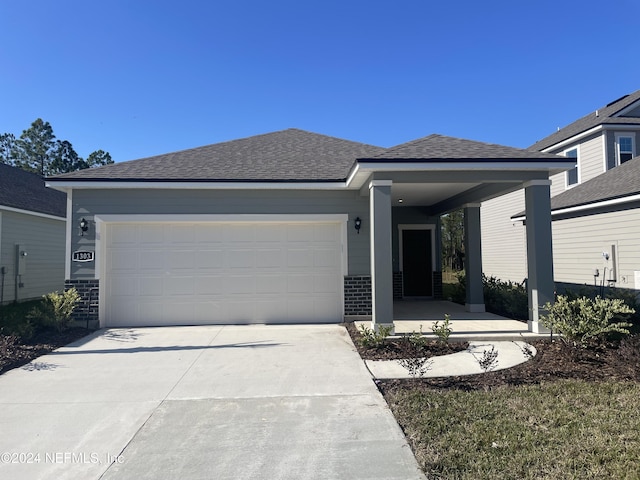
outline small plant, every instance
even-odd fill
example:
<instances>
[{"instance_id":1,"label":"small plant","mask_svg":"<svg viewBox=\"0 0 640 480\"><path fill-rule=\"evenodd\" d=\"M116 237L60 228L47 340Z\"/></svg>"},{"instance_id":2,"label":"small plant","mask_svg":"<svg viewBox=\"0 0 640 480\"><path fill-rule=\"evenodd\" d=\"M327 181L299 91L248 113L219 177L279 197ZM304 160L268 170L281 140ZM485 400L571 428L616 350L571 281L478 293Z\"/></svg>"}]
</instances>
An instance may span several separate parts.
<instances>
[{"instance_id":1,"label":"small plant","mask_svg":"<svg viewBox=\"0 0 640 480\"><path fill-rule=\"evenodd\" d=\"M450 325L450 315L445 313L445 318L441 326L439 321L433 322L432 329L433 333L435 334L440 342L444 344L448 344L450 335L452 333L452 329Z\"/></svg>"},{"instance_id":2,"label":"small plant","mask_svg":"<svg viewBox=\"0 0 640 480\"><path fill-rule=\"evenodd\" d=\"M519 342L514 341L513 343L520 349L523 355L527 360L531 360L535 355L532 348L528 343L524 342L524 341L519 343Z\"/></svg>"},{"instance_id":3,"label":"small plant","mask_svg":"<svg viewBox=\"0 0 640 480\"><path fill-rule=\"evenodd\" d=\"M575 346L579 345L585 347L591 342L602 342L610 333L617 333L625 335L629 334L628 328L632 324L622 321L612 321L625 319L629 314L635 313L634 309L625 304L621 299L602 298L598 295L593 299L584 296L572 299L560 294L553 305L547 302L544 307L549 313L541 317L543 325L553 331L561 334L565 343L571 343Z\"/></svg>"},{"instance_id":4,"label":"small plant","mask_svg":"<svg viewBox=\"0 0 640 480\"><path fill-rule=\"evenodd\" d=\"M72 319L72 314L77 304L80 300L80 296L75 288L71 288L63 293L54 292L44 295L42 302L31 311L28 315L29 319L39 320L45 325L53 326L56 330L60 332L67 329Z\"/></svg>"},{"instance_id":5,"label":"small plant","mask_svg":"<svg viewBox=\"0 0 640 480\"><path fill-rule=\"evenodd\" d=\"M404 368L408 370L409 375L413 378L419 377L423 377L428 370L430 370L433 362L433 360L430 360L426 357L417 357L411 358L398 360L398 363Z\"/></svg>"},{"instance_id":6,"label":"small plant","mask_svg":"<svg viewBox=\"0 0 640 480\"><path fill-rule=\"evenodd\" d=\"M491 350L484 350L481 358L477 360L480 366L484 371L485 373L490 371L494 369L498 366L498 361L497 359L498 355L498 351L495 350L495 345L491 345Z\"/></svg>"},{"instance_id":7,"label":"small plant","mask_svg":"<svg viewBox=\"0 0 640 480\"><path fill-rule=\"evenodd\" d=\"M360 345L366 348L380 348L384 343L386 338L391 334L393 327L381 325L377 326L377 331L363 325L359 325L358 328L360 335L359 341Z\"/></svg>"},{"instance_id":8,"label":"small plant","mask_svg":"<svg viewBox=\"0 0 640 480\"><path fill-rule=\"evenodd\" d=\"M419 350L425 348L428 344L428 339L423 335L422 325L420 325L419 332L412 331L410 335L406 337L408 341L414 349Z\"/></svg>"}]
</instances>

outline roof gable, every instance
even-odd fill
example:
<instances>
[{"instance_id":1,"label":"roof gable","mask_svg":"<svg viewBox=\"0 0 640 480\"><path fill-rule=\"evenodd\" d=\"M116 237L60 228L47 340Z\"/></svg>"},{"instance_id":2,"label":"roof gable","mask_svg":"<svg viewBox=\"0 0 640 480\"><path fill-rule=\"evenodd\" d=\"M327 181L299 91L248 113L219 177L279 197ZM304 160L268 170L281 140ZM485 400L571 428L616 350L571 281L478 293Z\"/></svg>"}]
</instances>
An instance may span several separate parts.
<instances>
[{"instance_id":1,"label":"roof gable","mask_svg":"<svg viewBox=\"0 0 640 480\"><path fill-rule=\"evenodd\" d=\"M497 161L538 160L545 159L565 161L556 155L542 153L535 151L525 150L499 145L463 139L435 134L434 134L390 148L379 154L365 160L370 161L409 161L413 160L422 162L435 161L451 161L492 160Z\"/></svg>"},{"instance_id":2,"label":"roof gable","mask_svg":"<svg viewBox=\"0 0 640 480\"><path fill-rule=\"evenodd\" d=\"M548 148L595 127L602 125L615 125L619 124L632 125L637 125L640 129L640 89L632 94L626 95L588 114L554 133L535 143L529 148L540 151Z\"/></svg>"},{"instance_id":3,"label":"roof gable","mask_svg":"<svg viewBox=\"0 0 640 480\"><path fill-rule=\"evenodd\" d=\"M66 217L66 194L46 187L44 179L40 176L6 164L0 164L0 205L12 208L62 217Z\"/></svg>"},{"instance_id":4,"label":"roof gable","mask_svg":"<svg viewBox=\"0 0 640 480\"><path fill-rule=\"evenodd\" d=\"M331 181L344 180L357 157L374 155L383 152L383 148L296 129L279 131L131 161L118 163L96 168L50 177L54 180L63 179L91 181L96 180L121 181L222 181L261 182Z\"/></svg>"}]
</instances>

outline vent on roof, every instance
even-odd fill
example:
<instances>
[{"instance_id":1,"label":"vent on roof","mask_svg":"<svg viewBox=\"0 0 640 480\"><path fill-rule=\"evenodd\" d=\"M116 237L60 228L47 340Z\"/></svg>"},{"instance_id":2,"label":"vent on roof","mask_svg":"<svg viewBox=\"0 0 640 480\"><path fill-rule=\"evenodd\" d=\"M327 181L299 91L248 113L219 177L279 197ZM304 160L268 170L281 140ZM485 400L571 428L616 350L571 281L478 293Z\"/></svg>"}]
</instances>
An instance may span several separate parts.
<instances>
[{"instance_id":1,"label":"vent on roof","mask_svg":"<svg viewBox=\"0 0 640 480\"><path fill-rule=\"evenodd\" d=\"M620 101L629 96L630 95L625 95L613 101L608 104L607 104L605 108L610 106Z\"/></svg>"}]
</instances>

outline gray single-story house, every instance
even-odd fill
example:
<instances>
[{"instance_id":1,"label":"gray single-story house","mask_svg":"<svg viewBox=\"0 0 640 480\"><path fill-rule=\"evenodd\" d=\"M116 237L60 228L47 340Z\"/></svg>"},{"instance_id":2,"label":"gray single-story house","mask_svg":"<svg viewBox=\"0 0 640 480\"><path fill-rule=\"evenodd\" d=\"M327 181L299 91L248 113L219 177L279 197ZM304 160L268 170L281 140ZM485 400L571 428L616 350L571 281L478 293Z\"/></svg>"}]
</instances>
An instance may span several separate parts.
<instances>
[{"instance_id":1,"label":"gray single-story house","mask_svg":"<svg viewBox=\"0 0 640 480\"><path fill-rule=\"evenodd\" d=\"M65 278L66 195L61 192L46 188L43 177L0 162L0 304L38 298L47 293L64 290Z\"/></svg>"},{"instance_id":2,"label":"gray single-story house","mask_svg":"<svg viewBox=\"0 0 640 480\"><path fill-rule=\"evenodd\" d=\"M549 176L574 167L573 160L555 155L442 136L432 135L387 149L295 129L291 129L47 178L47 185L67 193L67 238L66 283L82 292L84 302L79 315L104 327L193 324L339 322L351 316L371 315L373 326L393 325L393 298L436 298L441 294L440 215L458 208L465 210L467 295L466 304L468 311L484 311L480 233L480 202L524 187L526 195L531 330L538 331L538 307L553 298Z\"/></svg>"}]
</instances>

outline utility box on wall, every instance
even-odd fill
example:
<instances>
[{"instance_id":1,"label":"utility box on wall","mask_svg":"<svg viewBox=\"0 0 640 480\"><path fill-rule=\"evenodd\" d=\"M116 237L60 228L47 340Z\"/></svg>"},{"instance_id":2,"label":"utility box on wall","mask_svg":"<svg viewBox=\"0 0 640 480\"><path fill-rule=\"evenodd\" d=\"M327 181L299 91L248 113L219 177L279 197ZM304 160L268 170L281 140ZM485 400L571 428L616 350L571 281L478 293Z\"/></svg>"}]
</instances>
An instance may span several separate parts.
<instances>
[{"instance_id":1,"label":"utility box on wall","mask_svg":"<svg viewBox=\"0 0 640 480\"><path fill-rule=\"evenodd\" d=\"M27 259L28 253L23 245L16 244L16 259L15 263L16 281L16 285L21 288L23 285L23 281L22 276L26 275L27 263Z\"/></svg>"}]
</instances>

